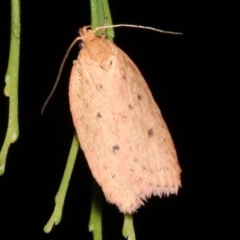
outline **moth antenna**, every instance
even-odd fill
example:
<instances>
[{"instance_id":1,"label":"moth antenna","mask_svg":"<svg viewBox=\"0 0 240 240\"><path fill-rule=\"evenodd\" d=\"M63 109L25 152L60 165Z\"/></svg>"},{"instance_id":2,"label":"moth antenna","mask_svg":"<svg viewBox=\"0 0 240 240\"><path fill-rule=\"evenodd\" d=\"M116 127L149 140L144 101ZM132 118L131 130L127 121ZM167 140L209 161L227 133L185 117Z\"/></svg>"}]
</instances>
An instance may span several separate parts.
<instances>
[{"instance_id":1,"label":"moth antenna","mask_svg":"<svg viewBox=\"0 0 240 240\"><path fill-rule=\"evenodd\" d=\"M100 29L110 28L115 27L125 27L138 28L150 30L162 33L170 34L179 35L183 35L183 33L177 32L168 31L162 30L155 28L147 26L136 25L128 24L115 24L117 25L102 26L98 27L93 30L94 32Z\"/></svg>"},{"instance_id":2,"label":"moth antenna","mask_svg":"<svg viewBox=\"0 0 240 240\"><path fill-rule=\"evenodd\" d=\"M75 44L75 43L81 39L81 37L77 37L71 44L68 48L66 54L65 54L60 66L57 77L55 81L54 85L50 93L44 103L41 110L41 114L42 116L45 110L46 106L51 98L59 82L60 77L65 63L70 51Z\"/></svg>"}]
</instances>

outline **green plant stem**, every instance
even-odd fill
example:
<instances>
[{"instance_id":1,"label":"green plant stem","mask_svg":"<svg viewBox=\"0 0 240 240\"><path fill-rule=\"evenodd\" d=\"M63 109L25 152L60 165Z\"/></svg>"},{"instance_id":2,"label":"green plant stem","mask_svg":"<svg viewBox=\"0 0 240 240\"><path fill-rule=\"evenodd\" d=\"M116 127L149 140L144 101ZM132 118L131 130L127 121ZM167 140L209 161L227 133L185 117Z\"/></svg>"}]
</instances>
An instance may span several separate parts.
<instances>
[{"instance_id":1,"label":"green plant stem","mask_svg":"<svg viewBox=\"0 0 240 240\"><path fill-rule=\"evenodd\" d=\"M125 214L124 217L124 221L123 228L122 232L123 236L129 240L134 240L136 239L135 234L133 222L133 218L132 215Z\"/></svg>"},{"instance_id":2,"label":"green plant stem","mask_svg":"<svg viewBox=\"0 0 240 240\"><path fill-rule=\"evenodd\" d=\"M91 18L91 24L92 28L94 28L103 24L105 16L104 14L104 10L103 1L101 0L90 0L90 4ZM100 32L97 32L97 34L100 34Z\"/></svg>"},{"instance_id":3,"label":"green plant stem","mask_svg":"<svg viewBox=\"0 0 240 240\"><path fill-rule=\"evenodd\" d=\"M109 6L108 1L109 0L103 0L103 6L105 14L106 20L106 25L113 25L113 24L112 20ZM114 30L113 28L109 28L106 30L107 34L107 39L113 42L113 38L115 37Z\"/></svg>"},{"instance_id":4,"label":"green plant stem","mask_svg":"<svg viewBox=\"0 0 240 240\"><path fill-rule=\"evenodd\" d=\"M93 180L92 189L92 195L91 212L90 216L89 227L88 227L90 232L93 232L93 239L96 240L101 240L102 238L102 192L101 190L95 181L96 180Z\"/></svg>"},{"instance_id":5,"label":"green plant stem","mask_svg":"<svg viewBox=\"0 0 240 240\"><path fill-rule=\"evenodd\" d=\"M4 91L5 95L9 98L9 115L7 131L6 135L0 154L0 175L4 174L5 170L6 159L9 147L13 143L17 140L19 135L18 114L18 86L19 68L20 46L20 33L21 29L20 20L20 0L11 0L11 28L10 45L10 49L8 66L5 78L6 85Z\"/></svg>"},{"instance_id":6,"label":"green plant stem","mask_svg":"<svg viewBox=\"0 0 240 240\"><path fill-rule=\"evenodd\" d=\"M108 25L112 25L112 21L108 0L92 0L90 1L91 19L91 24L92 28L95 28L103 25L104 24ZM113 41L114 35L114 29L112 28L107 28L106 31L107 39L111 41ZM97 35L101 35L102 33L101 29L96 32Z\"/></svg>"},{"instance_id":7,"label":"green plant stem","mask_svg":"<svg viewBox=\"0 0 240 240\"><path fill-rule=\"evenodd\" d=\"M75 134L73 138L72 143L67 162L62 180L57 194L55 198L55 206L54 211L47 224L45 225L44 230L45 233L49 233L51 231L54 224L57 225L61 220L63 207L67 190L68 188L70 179L75 162L77 154L79 147L79 143L76 134Z\"/></svg>"}]
</instances>

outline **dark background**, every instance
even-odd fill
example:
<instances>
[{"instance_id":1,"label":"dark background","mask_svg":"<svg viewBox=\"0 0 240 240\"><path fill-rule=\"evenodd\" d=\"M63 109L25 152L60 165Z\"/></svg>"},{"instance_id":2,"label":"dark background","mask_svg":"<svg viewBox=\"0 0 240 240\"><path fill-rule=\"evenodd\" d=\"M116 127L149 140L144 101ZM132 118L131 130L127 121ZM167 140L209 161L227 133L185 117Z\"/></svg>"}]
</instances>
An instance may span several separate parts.
<instances>
[{"instance_id":1,"label":"dark background","mask_svg":"<svg viewBox=\"0 0 240 240\"><path fill-rule=\"evenodd\" d=\"M167 35L140 29L119 28L115 30L116 35L115 43L128 54L140 69L150 87L167 123L175 143L182 169L182 186L179 195L161 199L154 197L134 215L134 222L137 239L216 239L222 237L226 239L236 239L239 234L239 185L237 181L239 173L239 136L238 132L239 106L239 54L238 50L239 40L239 11L236 7L224 5L218 2L212 4L208 1L139 1L127 0L115 1L111 0L110 5L114 23L125 23L149 26L167 30L184 32L184 36ZM68 101L68 84L72 61L76 58L78 51L77 46L73 49L65 66L60 83L43 116L40 116L40 109L53 85L63 56L68 46L77 35L78 27L90 24L90 14L89 1L26 1L21 2L21 50L19 96L19 108L20 136L17 142L10 147L5 174L0 179L0 239L92 239L92 234L88 232L88 225L91 197L91 174L80 150L68 191L61 223L49 234L45 234L42 229L48 220L54 208L54 198L60 183L74 131ZM10 29L10 3L1 0L0 11L1 38L0 43L0 88L3 93L4 79L8 58ZM104 199L103 226L104 239L123 239L121 233L123 217L114 205L108 205ZM8 110L8 99L0 93L0 146L6 133Z\"/></svg>"}]
</instances>

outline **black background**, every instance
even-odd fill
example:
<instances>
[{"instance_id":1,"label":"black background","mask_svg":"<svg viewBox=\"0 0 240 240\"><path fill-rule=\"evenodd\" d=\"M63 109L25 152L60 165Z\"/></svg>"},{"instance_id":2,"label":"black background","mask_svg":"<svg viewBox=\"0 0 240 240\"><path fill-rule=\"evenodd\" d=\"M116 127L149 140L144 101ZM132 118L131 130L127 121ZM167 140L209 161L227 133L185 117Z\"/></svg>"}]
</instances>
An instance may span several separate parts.
<instances>
[{"instance_id":1,"label":"black background","mask_svg":"<svg viewBox=\"0 0 240 240\"><path fill-rule=\"evenodd\" d=\"M174 140L182 169L182 186L179 195L161 199L154 197L134 215L134 222L137 239L216 239L220 237L227 239L236 239L239 234L239 185L237 181L239 173L239 136L238 132L239 102L239 54L238 49L239 41L238 8L216 2L211 4L210 1L140 1L127 0L115 1L111 0L110 5L114 23L125 23L149 26L167 30L184 32L184 36L167 35L140 29L119 28L115 30L116 36L115 43L131 57L143 74L160 108ZM65 165L74 130L69 109L68 96L68 84L72 61L77 55L78 51L77 47L73 49L65 66L60 83L43 116L40 116L40 109L53 85L63 56L68 46L77 35L78 27L90 24L90 14L89 1L27 1L21 2L21 50L19 96L19 108L20 136L17 142L10 147L5 174L0 177L0 239L92 239L92 234L88 232L88 225L91 197L91 174L80 150L68 191L61 223L49 234L45 234L42 229L53 211L54 205L54 197L58 189ZM0 89L3 94L5 72L8 58L10 29L10 1L1 1L0 12L1 38L0 43ZM123 216L114 205L108 205L104 199L103 211L103 239L123 239L121 233ZM8 111L8 99L0 93L0 143L2 144L6 132Z\"/></svg>"}]
</instances>

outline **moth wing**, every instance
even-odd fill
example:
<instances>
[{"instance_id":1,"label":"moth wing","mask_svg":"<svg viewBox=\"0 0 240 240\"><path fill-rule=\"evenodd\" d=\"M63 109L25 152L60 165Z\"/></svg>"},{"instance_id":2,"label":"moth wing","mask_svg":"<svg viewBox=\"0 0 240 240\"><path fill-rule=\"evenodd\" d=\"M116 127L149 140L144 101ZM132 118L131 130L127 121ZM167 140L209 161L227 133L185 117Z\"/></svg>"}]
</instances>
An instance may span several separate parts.
<instances>
[{"instance_id":1,"label":"moth wing","mask_svg":"<svg viewBox=\"0 0 240 240\"><path fill-rule=\"evenodd\" d=\"M143 204L145 200L153 195L159 196L172 194L176 194L180 185L180 174L181 170L178 164L176 153L169 131L146 83L138 69L128 56L114 44L104 39L97 38L87 43L81 51L73 67L70 79L70 87L69 91L70 105L74 123L81 146L93 175L101 187L108 201L117 205L123 213L133 213Z\"/></svg>"}]
</instances>

